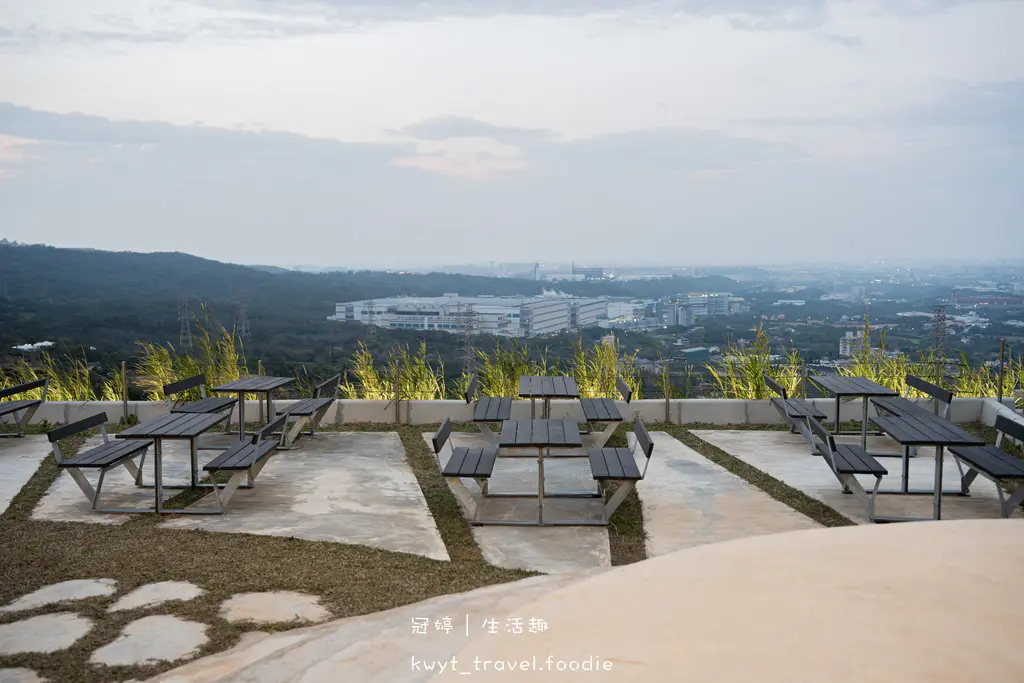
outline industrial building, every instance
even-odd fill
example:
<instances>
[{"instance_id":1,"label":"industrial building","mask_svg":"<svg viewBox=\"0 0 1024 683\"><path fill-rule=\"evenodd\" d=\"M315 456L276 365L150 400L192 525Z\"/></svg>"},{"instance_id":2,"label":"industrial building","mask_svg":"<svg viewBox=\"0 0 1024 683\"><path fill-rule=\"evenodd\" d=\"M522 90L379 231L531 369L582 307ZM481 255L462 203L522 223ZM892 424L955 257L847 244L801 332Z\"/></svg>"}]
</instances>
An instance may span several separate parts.
<instances>
[{"instance_id":1,"label":"industrial building","mask_svg":"<svg viewBox=\"0 0 1024 683\"><path fill-rule=\"evenodd\" d=\"M507 337L537 337L585 327L596 326L608 317L608 305L605 299L572 298L567 296L505 297L488 296L462 297L456 294L446 294L440 297L401 297L340 303L336 304L336 313L327 320L361 323L391 329L436 330L452 332L467 332Z\"/></svg>"}]
</instances>

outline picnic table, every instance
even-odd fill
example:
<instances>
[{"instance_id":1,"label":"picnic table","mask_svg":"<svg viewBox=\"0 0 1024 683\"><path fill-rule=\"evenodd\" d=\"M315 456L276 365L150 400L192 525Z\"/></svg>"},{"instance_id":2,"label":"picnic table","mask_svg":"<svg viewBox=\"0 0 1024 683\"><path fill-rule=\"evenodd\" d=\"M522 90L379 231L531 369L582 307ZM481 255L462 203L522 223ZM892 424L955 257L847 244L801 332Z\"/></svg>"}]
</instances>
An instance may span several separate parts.
<instances>
[{"instance_id":1,"label":"picnic table","mask_svg":"<svg viewBox=\"0 0 1024 683\"><path fill-rule=\"evenodd\" d=\"M266 394L266 423L270 422L275 415L273 408L272 391L294 382L295 378L267 376L254 376L239 379L213 388L212 391L217 392L238 394L239 412L239 436L240 440L245 440L245 404L244 395L248 393Z\"/></svg>"},{"instance_id":2,"label":"picnic table","mask_svg":"<svg viewBox=\"0 0 1024 683\"><path fill-rule=\"evenodd\" d=\"M164 513L162 495L163 489L182 489L199 488L198 476L197 443L199 436L229 417L228 413L207 413L203 414L181 413L172 413L128 428L116 435L116 439L132 439L153 440L154 470L155 508L156 513ZM164 485L162 479L162 444L163 440L188 440L190 449L190 484L180 484ZM197 514L207 510L176 509L167 512L178 514ZM136 484L142 487L140 471Z\"/></svg>"},{"instance_id":3,"label":"picnic table","mask_svg":"<svg viewBox=\"0 0 1024 683\"><path fill-rule=\"evenodd\" d=\"M950 422L943 423L917 415L909 413L900 417L890 416L877 416L870 418L871 422L904 447L902 463L901 488L897 491L879 491L879 493L933 495L933 516L929 519L940 520L942 495L969 495L960 489L947 491L942 490L944 448L951 446L983 446L986 442L981 438L973 435ZM934 446L936 450L935 463L934 485L931 490L909 490L909 448L917 446ZM881 521L909 521L916 518L894 517L876 517Z\"/></svg>"},{"instance_id":4,"label":"picnic table","mask_svg":"<svg viewBox=\"0 0 1024 683\"><path fill-rule=\"evenodd\" d=\"M529 498L536 497L538 501L538 521L506 520L499 522L488 522L515 525L580 525L580 520L544 520L544 497L596 497L601 494L595 491L583 492L546 492L544 482L544 461L551 447L579 449L580 457L589 457L583 447L578 425L574 420L558 419L519 419L504 421L498 440L499 448L506 447L537 449L538 474L538 483L537 492L489 492L488 496L503 497Z\"/></svg>"},{"instance_id":5,"label":"picnic table","mask_svg":"<svg viewBox=\"0 0 1024 683\"><path fill-rule=\"evenodd\" d=\"M813 382L835 396L836 413L835 426L833 434L837 435L845 433L840 431L840 404L843 397L861 397L863 401L863 407L861 431L861 447L867 449L868 421L868 411L869 399L875 397L898 397L899 393L863 377L848 377L836 375L827 376L813 376L808 378Z\"/></svg>"},{"instance_id":6,"label":"picnic table","mask_svg":"<svg viewBox=\"0 0 1024 683\"><path fill-rule=\"evenodd\" d=\"M550 418L550 402L552 398L568 398L579 399L580 395L575 379L567 376L521 376L519 382L519 398L531 398L531 418L535 418L535 400L540 398L544 401L542 418Z\"/></svg>"}]
</instances>

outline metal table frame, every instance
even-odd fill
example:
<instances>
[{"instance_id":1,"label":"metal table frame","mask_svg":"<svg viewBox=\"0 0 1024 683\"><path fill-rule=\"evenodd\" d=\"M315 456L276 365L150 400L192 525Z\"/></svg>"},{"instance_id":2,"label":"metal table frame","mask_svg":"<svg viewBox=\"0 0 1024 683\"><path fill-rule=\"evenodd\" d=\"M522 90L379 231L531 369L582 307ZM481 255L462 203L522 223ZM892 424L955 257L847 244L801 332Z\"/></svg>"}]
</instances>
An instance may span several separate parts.
<instances>
[{"instance_id":1,"label":"metal table frame","mask_svg":"<svg viewBox=\"0 0 1024 683\"><path fill-rule=\"evenodd\" d=\"M836 413L833 435L846 435L861 434L861 448L867 449L869 399L873 397L898 397L899 393L865 378L861 377L849 377L834 375L826 376L812 376L808 378L827 392L834 394ZM863 401L861 430L857 432L844 432L840 430L841 402L844 397L851 398L861 397ZM843 386L843 384L861 385L859 386ZM882 433L876 431L875 436Z\"/></svg>"},{"instance_id":2,"label":"metal table frame","mask_svg":"<svg viewBox=\"0 0 1024 683\"><path fill-rule=\"evenodd\" d=\"M272 395L273 391L294 382L295 378L267 376L254 376L239 379L213 388L210 392L229 393L234 393L238 395L239 416L239 436L240 440L246 439L245 423L245 393L266 394L266 420L264 424L268 424L274 419L273 402Z\"/></svg>"},{"instance_id":3,"label":"metal table frame","mask_svg":"<svg viewBox=\"0 0 1024 683\"><path fill-rule=\"evenodd\" d=\"M520 376L518 398L531 399L531 419L536 419L535 402L538 397L544 400L541 419L550 419L550 404L552 398L575 399L581 398L574 378L566 376Z\"/></svg>"}]
</instances>

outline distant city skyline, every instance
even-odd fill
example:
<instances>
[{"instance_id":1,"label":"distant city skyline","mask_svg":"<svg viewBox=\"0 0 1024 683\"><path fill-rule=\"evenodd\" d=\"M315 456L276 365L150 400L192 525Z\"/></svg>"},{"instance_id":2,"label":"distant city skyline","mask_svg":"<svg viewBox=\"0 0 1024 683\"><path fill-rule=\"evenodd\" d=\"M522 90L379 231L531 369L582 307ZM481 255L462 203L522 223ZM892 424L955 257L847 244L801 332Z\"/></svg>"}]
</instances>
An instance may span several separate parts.
<instances>
[{"instance_id":1,"label":"distant city skyline","mask_svg":"<svg viewBox=\"0 0 1024 683\"><path fill-rule=\"evenodd\" d=\"M1024 3L1019 0L728 0L564 0L560 1L268 0L0 0L0 225L9 239L77 247L188 252L223 261L397 268L492 259L527 262L552 254L582 262L673 260L730 264L1011 257L1024 253L1019 237L1024 213Z\"/></svg>"}]
</instances>

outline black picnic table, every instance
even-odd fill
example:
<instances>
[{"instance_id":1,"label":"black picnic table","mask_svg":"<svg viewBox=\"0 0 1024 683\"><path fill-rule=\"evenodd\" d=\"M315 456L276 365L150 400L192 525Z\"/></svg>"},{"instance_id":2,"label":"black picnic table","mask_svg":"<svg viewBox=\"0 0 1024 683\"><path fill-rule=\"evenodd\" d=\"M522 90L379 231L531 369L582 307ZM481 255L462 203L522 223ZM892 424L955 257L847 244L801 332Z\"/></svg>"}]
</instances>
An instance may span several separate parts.
<instances>
[{"instance_id":1,"label":"black picnic table","mask_svg":"<svg viewBox=\"0 0 1024 683\"><path fill-rule=\"evenodd\" d=\"M248 393L266 394L266 424L274 417L272 391L294 382L295 378L268 376L254 376L243 378L215 387L211 391L215 392L232 393L238 394L239 412L239 439L244 439L246 434L245 429L245 404L244 395Z\"/></svg>"},{"instance_id":2,"label":"black picnic table","mask_svg":"<svg viewBox=\"0 0 1024 683\"><path fill-rule=\"evenodd\" d=\"M572 498L583 497L598 497L600 493L594 491L546 492L544 484L544 462L552 447L579 449L581 454L574 457L586 457L577 421L569 419L516 419L503 421L499 439L499 456L501 448L537 448L538 476L537 492L488 492L489 496L497 497L528 498L536 497L538 501L538 522L522 522L526 525L577 525L579 520L544 520L544 497Z\"/></svg>"},{"instance_id":3,"label":"black picnic table","mask_svg":"<svg viewBox=\"0 0 1024 683\"><path fill-rule=\"evenodd\" d=\"M981 446L985 444L985 440L964 430L951 422L942 422L919 415L907 414L901 417L887 416L875 416L869 419L884 432L904 447L902 466L901 487L899 491L879 491L879 493L928 494L933 495L933 519L937 520L941 519L941 508L942 494L959 495L967 495L962 490L942 491L944 448L950 446ZM934 446L936 450L934 482L933 490L913 491L909 489L909 450L910 446ZM902 521L907 518L878 518L882 521L889 519Z\"/></svg>"},{"instance_id":4,"label":"black picnic table","mask_svg":"<svg viewBox=\"0 0 1024 683\"><path fill-rule=\"evenodd\" d=\"M155 509L157 513L164 513L162 495L163 489L199 488L198 478L197 443L199 436L229 417L226 413L193 414L189 413L171 413L128 428L115 435L119 439L139 439L154 440L154 471ZM183 485L164 485L162 481L162 440L188 440L190 447L190 483ZM193 514L199 511L184 509L176 509L168 512L176 514Z\"/></svg>"},{"instance_id":5,"label":"black picnic table","mask_svg":"<svg viewBox=\"0 0 1024 683\"><path fill-rule=\"evenodd\" d=\"M550 418L550 399L555 398L569 398L578 399L580 395L577 384L574 378L565 376L521 376L519 382L519 398L531 398L531 418L535 415L534 408L536 398L544 399L544 411L542 417Z\"/></svg>"},{"instance_id":6,"label":"black picnic table","mask_svg":"<svg viewBox=\"0 0 1024 683\"><path fill-rule=\"evenodd\" d=\"M810 376L810 380L835 396L836 410L835 426L833 432L837 435L841 434L840 427L840 405L842 397L861 397L863 401L863 407L861 431L861 447L867 449L867 435L869 397L894 397L900 395L895 391L864 377L849 377L837 375L826 376Z\"/></svg>"}]
</instances>

